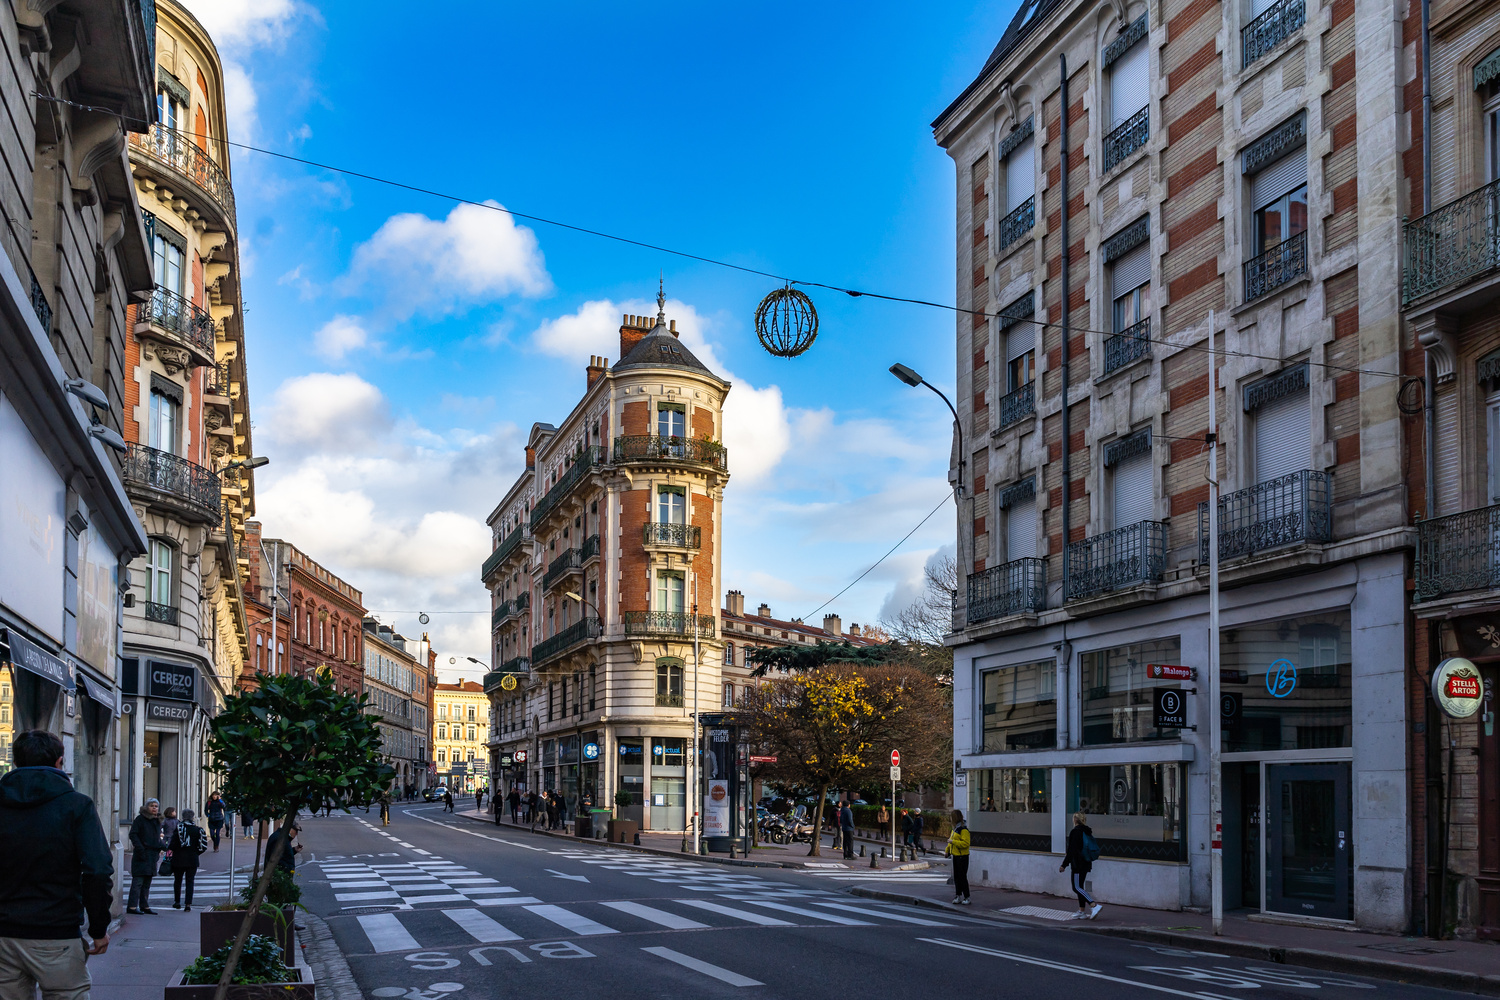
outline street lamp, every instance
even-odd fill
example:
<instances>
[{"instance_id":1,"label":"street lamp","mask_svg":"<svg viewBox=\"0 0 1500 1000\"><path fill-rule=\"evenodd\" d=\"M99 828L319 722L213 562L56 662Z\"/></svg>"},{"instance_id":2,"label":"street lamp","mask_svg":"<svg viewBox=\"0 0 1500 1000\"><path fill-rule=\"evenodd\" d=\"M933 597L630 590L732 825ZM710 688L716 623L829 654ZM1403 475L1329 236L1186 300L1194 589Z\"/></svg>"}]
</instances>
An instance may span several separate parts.
<instances>
[{"instance_id":1,"label":"street lamp","mask_svg":"<svg viewBox=\"0 0 1500 1000\"><path fill-rule=\"evenodd\" d=\"M215 475L222 475L230 470L259 468L268 464L270 459L264 456L257 456L244 459L235 459L225 464Z\"/></svg>"},{"instance_id":2,"label":"street lamp","mask_svg":"<svg viewBox=\"0 0 1500 1000\"><path fill-rule=\"evenodd\" d=\"M946 395L909 367L898 363L890 366L889 371L902 382L911 387L926 386L942 399L953 415L955 432L958 440L958 480L954 488L955 503L958 507L965 494L965 476L966 456L961 423L955 408ZM958 537L959 583L966 577L973 564L972 559L966 560L962 550L963 534L960 530ZM956 626L958 593L956 589L953 595L953 614ZM972 518L970 518L970 529L972 533ZM964 516L960 506L959 515Z\"/></svg>"}]
</instances>

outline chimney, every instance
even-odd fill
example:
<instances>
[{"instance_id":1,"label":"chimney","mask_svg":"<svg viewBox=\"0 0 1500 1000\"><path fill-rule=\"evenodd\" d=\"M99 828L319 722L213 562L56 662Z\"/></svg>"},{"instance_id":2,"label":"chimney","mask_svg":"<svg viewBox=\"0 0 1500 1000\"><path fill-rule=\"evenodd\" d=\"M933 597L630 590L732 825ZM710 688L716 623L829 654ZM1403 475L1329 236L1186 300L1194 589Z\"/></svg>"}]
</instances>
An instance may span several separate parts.
<instances>
[{"instance_id":1,"label":"chimney","mask_svg":"<svg viewBox=\"0 0 1500 1000\"><path fill-rule=\"evenodd\" d=\"M646 335L654 325L654 320L649 317L627 314L623 318L620 334L621 358L625 358L628 354Z\"/></svg>"},{"instance_id":2,"label":"chimney","mask_svg":"<svg viewBox=\"0 0 1500 1000\"><path fill-rule=\"evenodd\" d=\"M525 449L525 454L526 458L525 465L526 469L530 470L535 468L535 461L536 457L535 450L533 446L528 445Z\"/></svg>"},{"instance_id":3,"label":"chimney","mask_svg":"<svg viewBox=\"0 0 1500 1000\"><path fill-rule=\"evenodd\" d=\"M676 338L678 337L678 333L676 329L676 323L675 319L669 321L669 329L673 337Z\"/></svg>"},{"instance_id":4,"label":"chimney","mask_svg":"<svg viewBox=\"0 0 1500 1000\"><path fill-rule=\"evenodd\" d=\"M857 637L861 637L862 635L861 629L858 623L851 623L848 633L850 636Z\"/></svg>"},{"instance_id":5,"label":"chimney","mask_svg":"<svg viewBox=\"0 0 1500 1000\"><path fill-rule=\"evenodd\" d=\"M833 614L825 614L823 621L823 629L833 636L840 636L842 633L842 624L840 616Z\"/></svg>"},{"instance_id":6,"label":"chimney","mask_svg":"<svg viewBox=\"0 0 1500 1000\"><path fill-rule=\"evenodd\" d=\"M744 597L743 593L737 590L730 590L726 596L726 609L731 614L742 617L744 616Z\"/></svg>"},{"instance_id":7,"label":"chimney","mask_svg":"<svg viewBox=\"0 0 1500 1000\"><path fill-rule=\"evenodd\" d=\"M607 359L601 356L591 356L589 364L586 370L587 376L587 387L591 387L604 374L608 367L608 363Z\"/></svg>"},{"instance_id":8,"label":"chimney","mask_svg":"<svg viewBox=\"0 0 1500 1000\"><path fill-rule=\"evenodd\" d=\"M757 615L764 618L768 618L772 617L771 610L767 604L763 603L758 606Z\"/></svg>"}]
</instances>

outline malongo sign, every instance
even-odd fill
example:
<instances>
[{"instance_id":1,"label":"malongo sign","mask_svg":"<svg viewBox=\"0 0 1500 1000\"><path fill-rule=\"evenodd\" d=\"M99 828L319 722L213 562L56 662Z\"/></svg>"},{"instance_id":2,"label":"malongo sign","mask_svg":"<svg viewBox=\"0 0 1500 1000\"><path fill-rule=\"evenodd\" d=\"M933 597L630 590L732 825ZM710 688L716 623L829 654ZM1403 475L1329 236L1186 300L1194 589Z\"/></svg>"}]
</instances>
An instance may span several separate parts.
<instances>
[{"instance_id":1,"label":"malongo sign","mask_svg":"<svg viewBox=\"0 0 1500 1000\"><path fill-rule=\"evenodd\" d=\"M1431 693L1440 710L1451 718L1464 719L1471 717L1480 710L1484 697L1484 683L1476 666L1469 660L1455 657L1442 661L1432 673Z\"/></svg>"}]
</instances>

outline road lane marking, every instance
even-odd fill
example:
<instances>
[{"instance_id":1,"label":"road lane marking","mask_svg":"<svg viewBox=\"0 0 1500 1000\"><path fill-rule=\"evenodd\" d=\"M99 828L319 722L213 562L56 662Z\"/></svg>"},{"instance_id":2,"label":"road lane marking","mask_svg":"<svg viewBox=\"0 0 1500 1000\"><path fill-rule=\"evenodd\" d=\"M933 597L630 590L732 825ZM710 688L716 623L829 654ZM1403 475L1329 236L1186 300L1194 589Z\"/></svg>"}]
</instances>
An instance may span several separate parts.
<instances>
[{"instance_id":1,"label":"road lane marking","mask_svg":"<svg viewBox=\"0 0 1500 1000\"><path fill-rule=\"evenodd\" d=\"M616 930L559 906L550 904L528 905L525 909L579 935L597 935L618 933Z\"/></svg>"},{"instance_id":2,"label":"road lane marking","mask_svg":"<svg viewBox=\"0 0 1500 1000\"><path fill-rule=\"evenodd\" d=\"M460 894L435 894L437 895L413 896L403 897L403 901L409 904L444 902L469 902L468 896Z\"/></svg>"},{"instance_id":3,"label":"road lane marking","mask_svg":"<svg viewBox=\"0 0 1500 1000\"><path fill-rule=\"evenodd\" d=\"M521 940L520 935L516 934L483 913L474 909L444 909L443 913L481 943L494 943Z\"/></svg>"},{"instance_id":4,"label":"road lane marking","mask_svg":"<svg viewBox=\"0 0 1500 1000\"><path fill-rule=\"evenodd\" d=\"M853 918L824 913L768 900L747 898L741 900L760 906L848 926L871 926L870 922Z\"/></svg>"},{"instance_id":5,"label":"road lane marking","mask_svg":"<svg viewBox=\"0 0 1500 1000\"><path fill-rule=\"evenodd\" d=\"M664 947L646 947L642 950L692 970L737 987L760 986L765 984L761 982Z\"/></svg>"},{"instance_id":6,"label":"road lane marking","mask_svg":"<svg viewBox=\"0 0 1500 1000\"><path fill-rule=\"evenodd\" d=\"M653 923L672 929L698 929L705 928L709 925L643 904L629 901L608 901L600 904L616 910L634 915Z\"/></svg>"},{"instance_id":7,"label":"road lane marking","mask_svg":"<svg viewBox=\"0 0 1500 1000\"><path fill-rule=\"evenodd\" d=\"M516 897L475 898L473 902L480 906L521 905L539 903L540 899L528 896Z\"/></svg>"},{"instance_id":8,"label":"road lane marking","mask_svg":"<svg viewBox=\"0 0 1500 1000\"><path fill-rule=\"evenodd\" d=\"M1021 955L943 939L924 939L920 941L1010 960L1068 973L1197 1000L1226 1000L1221 995L1204 992L1191 992L1110 975L1082 967L1070 966Z\"/></svg>"},{"instance_id":9,"label":"road lane marking","mask_svg":"<svg viewBox=\"0 0 1500 1000\"><path fill-rule=\"evenodd\" d=\"M564 873L551 869L543 869L555 877L587 883L590 881L586 876L578 875L572 875Z\"/></svg>"},{"instance_id":10,"label":"road lane marking","mask_svg":"<svg viewBox=\"0 0 1500 1000\"><path fill-rule=\"evenodd\" d=\"M416 950L420 948L419 944L406 930L394 914L369 914L357 916L357 919L376 953L381 953Z\"/></svg>"},{"instance_id":11,"label":"road lane marking","mask_svg":"<svg viewBox=\"0 0 1500 1000\"><path fill-rule=\"evenodd\" d=\"M384 899L394 898L399 900L401 897L399 893L392 891L385 892L364 892L335 894L336 901L344 902L349 901Z\"/></svg>"},{"instance_id":12,"label":"road lane marking","mask_svg":"<svg viewBox=\"0 0 1500 1000\"><path fill-rule=\"evenodd\" d=\"M698 899L676 899L677 903L690 906L764 926L794 926L791 922L753 912Z\"/></svg>"},{"instance_id":13,"label":"road lane marking","mask_svg":"<svg viewBox=\"0 0 1500 1000\"><path fill-rule=\"evenodd\" d=\"M835 902L820 900L809 900L814 905L837 909L866 916L879 917L922 926L955 926L950 923L882 910L877 910Z\"/></svg>"}]
</instances>

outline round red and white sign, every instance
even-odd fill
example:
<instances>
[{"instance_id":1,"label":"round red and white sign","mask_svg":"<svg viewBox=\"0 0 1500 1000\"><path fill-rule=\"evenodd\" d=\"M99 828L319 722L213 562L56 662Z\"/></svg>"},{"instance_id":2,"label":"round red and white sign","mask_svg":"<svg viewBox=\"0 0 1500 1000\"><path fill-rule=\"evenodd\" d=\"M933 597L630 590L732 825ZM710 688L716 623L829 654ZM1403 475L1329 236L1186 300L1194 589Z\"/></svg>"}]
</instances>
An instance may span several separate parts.
<instances>
[{"instance_id":1,"label":"round red and white sign","mask_svg":"<svg viewBox=\"0 0 1500 1000\"><path fill-rule=\"evenodd\" d=\"M1442 661L1432 673L1431 693L1440 710L1451 718L1464 719L1471 717L1482 707L1484 696L1484 683L1476 666L1470 660L1455 657Z\"/></svg>"},{"instance_id":2,"label":"round red and white sign","mask_svg":"<svg viewBox=\"0 0 1500 1000\"><path fill-rule=\"evenodd\" d=\"M893 750L891 753L891 767L900 767L900 754L899 750Z\"/></svg>"}]
</instances>

